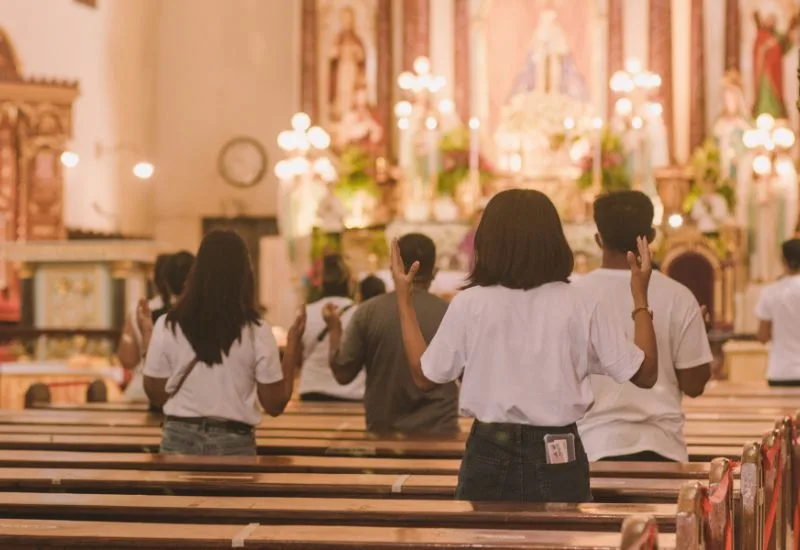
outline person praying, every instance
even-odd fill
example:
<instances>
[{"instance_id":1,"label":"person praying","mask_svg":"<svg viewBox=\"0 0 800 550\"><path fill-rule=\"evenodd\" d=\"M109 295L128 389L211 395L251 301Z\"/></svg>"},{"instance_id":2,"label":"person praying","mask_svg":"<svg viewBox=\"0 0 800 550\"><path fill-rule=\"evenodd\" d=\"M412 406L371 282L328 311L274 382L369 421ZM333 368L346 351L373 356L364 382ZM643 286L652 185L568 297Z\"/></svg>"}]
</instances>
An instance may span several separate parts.
<instances>
[{"instance_id":1,"label":"person praying","mask_svg":"<svg viewBox=\"0 0 800 550\"><path fill-rule=\"evenodd\" d=\"M340 309L333 302L325 306L324 315L329 330L330 348L329 364L334 376L340 384L350 384L362 370L366 370L366 386L364 400L367 429L374 434L437 435L451 435L459 432L458 415L458 389L454 381L443 384L431 391L424 391L416 386L411 374L403 346L397 299L394 292L374 297L360 305L344 332ZM448 307L446 301L428 292L435 275L436 247L430 238L421 234L410 234L402 237L398 245L410 266L415 263L418 267L409 285L414 288L412 304L421 325L421 337L426 343L432 339Z\"/></svg>"},{"instance_id":2,"label":"person praying","mask_svg":"<svg viewBox=\"0 0 800 550\"><path fill-rule=\"evenodd\" d=\"M245 242L233 231L214 230L204 237L183 293L173 308L152 325L144 372L144 389L152 404L163 406L165 417L162 429L161 453L195 455L256 455L255 427L262 420L257 401L271 417L282 414L293 392L294 372L300 361L301 340L305 327L305 308L301 312L290 329L282 361L270 326L262 320L255 308L254 274Z\"/></svg>"},{"instance_id":3,"label":"person praying","mask_svg":"<svg viewBox=\"0 0 800 550\"><path fill-rule=\"evenodd\" d=\"M593 404L589 373L604 373L619 383L630 381L643 388L651 388L658 379L658 355L647 293L651 272L650 252L646 238L637 239L637 253L627 253L632 306L628 314L634 319L634 342L629 341L606 303L568 283L574 260L555 207L547 196L535 190L512 189L496 194L486 207L475 237L475 262L465 289L454 297L434 338L427 342L414 306L417 290L413 283L422 265L408 260L402 247L395 241L392 248L392 270L404 345L413 380L422 391L432 391L463 376L461 391L461 414L475 418L460 468L456 498L474 501L553 502L584 502L590 500L589 464L576 424Z\"/></svg>"},{"instance_id":4,"label":"person praying","mask_svg":"<svg viewBox=\"0 0 800 550\"><path fill-rule=\"evenodd\" d=\"M333 254L323 257L322 278L322 298L306 306L306 330L303 337L303 361L299 384L300 400L305 401L361 401L364 395L365 377L363 371L348 384L344 385L338 384L329 367L329 331L322 316L323 308L331 303L339 310L342 326L346 328L356 310L356 304L350 297L350 274L340 255Z\"/></svg>"},{"instance_id":5,"label":"person praying","mask_svg":"<svg viewBox=\"0 0 800 550\"><path fill-rule=\"evenodd\" d=\"M777 281L763 288L756 309L759 324L757 339L763 343L770 343L767 377L770 386L800 386L800 239L794 238L784 242L782 246L783 261L785 272L784 276Z\"/></svg>"},{"instance_id":6,"label":"person praying","mask_svg":"<svg viewBox=\"0 0 800 550\"><path fill-rule=\"evenodd\" d=\"M681 408L682 396L697 397L702 394L711 375L712 356L702 309L689 289L660 272L654 272L651 277L647 299L652 308L658 351L658 381L653 390L643 390L630 383L619 385L604 376L591 376L595 404L579 424L579 430L590 460L647 461L689 461L683 432L684 416ZM594 202L594 216L597 229L596 241L602 252L602 266L575 281L575 287L599 298L613 315L613 323L629 334L634 334L634 322L629 315L633 304L630 292L631 278L627 256L638 249L637 238L643 234L651 242L655 236L653 225L654 207L649 197L640 191L624 191L601 196Z\"/></svg>"}]
</instances>

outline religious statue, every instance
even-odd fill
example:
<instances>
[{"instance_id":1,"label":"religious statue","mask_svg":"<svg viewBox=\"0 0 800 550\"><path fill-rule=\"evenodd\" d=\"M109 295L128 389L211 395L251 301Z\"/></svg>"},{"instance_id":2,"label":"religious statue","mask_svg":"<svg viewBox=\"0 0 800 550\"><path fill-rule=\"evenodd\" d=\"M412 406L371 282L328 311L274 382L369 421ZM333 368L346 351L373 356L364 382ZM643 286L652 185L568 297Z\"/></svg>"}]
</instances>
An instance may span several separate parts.
<instances>
[{"instance_id":1,"label":"religious statue","mask_svg":"<svg viewBox=\"0 0 800 550\"><path fill-rule=\"evenodd\" d=\"M344 231L344 219L347 214L347 210L344 204L335 191L335 183L328 184L326 193L319 202L317 210L318 226L324 233L332 236L339 235Z\"/></svg>"},{"instance_id":2,"label":"religious statue","mask_svg":"<svg viewBox=\"0 0 800 550\"><path fill-rule=\"evenodd\" d=\"M373 109L369 104L366 86L360 86L355 91L352 107L342 116L337 134L338 148L343 149L349 145L358 145L373 158L377 158L384 138L384 131Z\"/></svg>"},{"instance_id":3,"label":"religious statue","mask_svg":"<svg viewBox=\"0 0 800 550\"><path fill-rule=\"evenodd\" d=\"M339 120L354 107L356 91L366 83L366 51L364 43L355 30L355 13L352 7L347 6L341 9L341 26L340 30L333 40L333 45L329 58L330 75L329 88L329 101L332 120Z\"/></svg>"},{"instance_id":4,"label":"religious statue","mask_svg":"<svg viewBox=\"0 0 800 550\"><path fill-rule=\"evenodd\" d=\"M584 101L588 101L589 95L586 84L578 69L567 43L565 34L557 20L557 13L550 4L541 14L526 58L526 64L516 78L511 96L527 92L536 92L550 94L560 94Z\"/></svg>"},{"instance_id":5,"label":"religious statue","mask_svg":"<svg viewBox=\"0 0 800 550\"><path fill-rule=\"evenodd\" d=\"M689 214L700 232L705 235L718 235L722 226L731 220L731 215L726 198L717 191L716 186L716 182L707 180L699 183L701 194L695 201Z\"/></svg>"},{"instance_id":6,"label":"religious statue","mask_svg":"<svg viewBox=\"0 0 800 550\"><path fill-rule=\"evenodd\" d=\"M735 69L726 73L722 81L722 111L714 124L712 132L720 152L720 174L722 178L731 181L736 181L738 172L737 168L740 160L746 151L743 140L744 132L751 127L749 116L740 75Z\"/></svg>"},{"instance_id":7,"label":"religious statue","mask_svg":"<svg viewBox=\"0 0 800 550\"><path fill-rule=\"evenodd\" d=\"M778 119L787 118L787 111L783 95L783 57L791 49L794 31L800 23L800 12L792 18L785 32L781 33L777 26L778 16L774 9L764 15L757 9L753 15L755 21L757 32L753 48L753 70L755 89L755 102L753 110L754 115L769 114Z\"/></svg>"}]
</instances>

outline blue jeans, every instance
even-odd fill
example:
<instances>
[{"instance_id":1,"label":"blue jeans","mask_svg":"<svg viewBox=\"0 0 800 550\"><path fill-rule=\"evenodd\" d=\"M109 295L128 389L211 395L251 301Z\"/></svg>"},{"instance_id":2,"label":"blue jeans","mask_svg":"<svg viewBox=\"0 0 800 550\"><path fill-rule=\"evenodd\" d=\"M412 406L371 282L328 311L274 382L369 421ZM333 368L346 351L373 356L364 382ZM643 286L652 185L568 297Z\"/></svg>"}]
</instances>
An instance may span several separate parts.
<instances>
[{"instance_id":1,"label":"blue jeans","mask_svg":"<svg viewBox=\"0 0 800 550\"><path fill-rule=\"evenodd\" d=\"M481 501L529 502L591 502L589 463L575 425L556 428L535 427L517 424L483 423L475 421L467 441L465 453L461 464L456 495L458 500ZM546 435L564 434L571 433L575 436L575 461L564 464L547 464L544 439Z\"/></svg>"},{"instance_id":2,"label":"blue jeans","mask_svg":"<svg viewBox=\"0 0 800 550\"><path fill-rule=\"evenodd\" d=\"M231 430L226 428L214 426L204 426L168 419L163 423L160 452L164 454L177 454L203 456L251 456L256 455L256 444L254 430Z\"/></svg>"}]
</instances>

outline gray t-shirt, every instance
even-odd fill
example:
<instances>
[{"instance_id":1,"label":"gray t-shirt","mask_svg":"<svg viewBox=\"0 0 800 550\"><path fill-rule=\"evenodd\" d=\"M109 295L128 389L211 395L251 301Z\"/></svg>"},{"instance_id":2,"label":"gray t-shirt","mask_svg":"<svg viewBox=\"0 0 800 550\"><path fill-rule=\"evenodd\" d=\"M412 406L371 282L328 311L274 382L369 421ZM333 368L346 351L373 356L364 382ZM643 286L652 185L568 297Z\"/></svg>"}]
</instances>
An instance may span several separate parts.
<instances>
[{"instance_id":1,"label":"gray t-shirt","mask_svg":"<svg viewBox=\"0 0 800 550\"><path fill-rule=\"evenodd\" d=\"M429 392L425 392L417 388L411 376L404 349L396 293L389 293L369 300L360 306L353 316L345 332L336 360L339 365L350 368L364 365L366 369L366 389L364 399L367 429L375 433L400 432L410 434L450 434L458 432L458 388L454 382L439 386ZM414 305L425 341L430 344L447 309L447 302L425 291L417 289L414 294Z\"/></svg>"}]
</instances>

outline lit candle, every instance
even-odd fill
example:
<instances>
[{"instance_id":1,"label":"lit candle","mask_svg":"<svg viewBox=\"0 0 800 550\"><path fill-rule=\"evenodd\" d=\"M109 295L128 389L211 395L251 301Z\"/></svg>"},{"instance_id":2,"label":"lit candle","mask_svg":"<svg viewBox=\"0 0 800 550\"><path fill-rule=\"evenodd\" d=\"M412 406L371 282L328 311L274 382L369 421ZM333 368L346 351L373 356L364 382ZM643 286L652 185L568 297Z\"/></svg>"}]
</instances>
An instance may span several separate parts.
<instances>
[{"instance_id":1,"label":"lit candle","mask_svg":"<svg viewBox=\"0 0 800 550\"><path fill-rule=\"evenodd\" d=\"M437 170L437 147L436 138L437 134L436 130L438 125L436 118L430 115L426 120L426 127L428 131L428 177L432 185L434 184Z\"/></svg>"},{"instance_id":2,"label":"lit candle","mask_svg":"<svg viewBox=\"0 0 800 550\"><path fill-rule=\"evenodd\" d=\"M593 119L592 124L594 131L594 149L595 153L593 159L593 185L596 192L599 192L602 186L602 130L603 122L601 118L597 117Z\"/></svg>"},{"instance_id":3,"label":"lit candle","mask_svg":"<svg viewBox=\"0 0 800 550\"><path fill-rule=\"evenodd\" d=\"M480 122L477 117L472 117L469 122L470 134L469 166L470 173L472 177L477 176L479 169L479 134Z\"/></svg>"}]
</instances>

